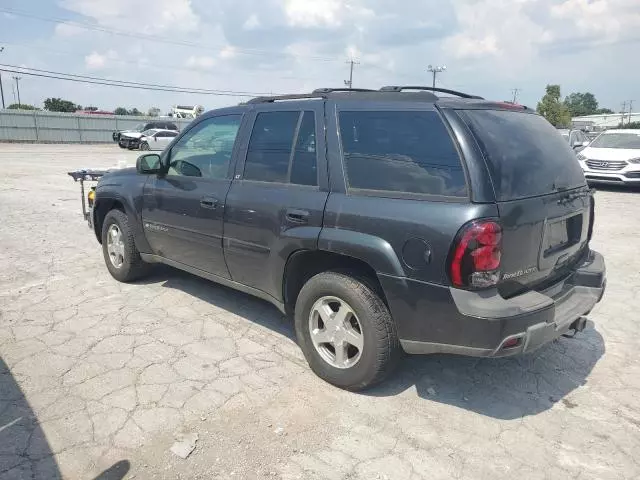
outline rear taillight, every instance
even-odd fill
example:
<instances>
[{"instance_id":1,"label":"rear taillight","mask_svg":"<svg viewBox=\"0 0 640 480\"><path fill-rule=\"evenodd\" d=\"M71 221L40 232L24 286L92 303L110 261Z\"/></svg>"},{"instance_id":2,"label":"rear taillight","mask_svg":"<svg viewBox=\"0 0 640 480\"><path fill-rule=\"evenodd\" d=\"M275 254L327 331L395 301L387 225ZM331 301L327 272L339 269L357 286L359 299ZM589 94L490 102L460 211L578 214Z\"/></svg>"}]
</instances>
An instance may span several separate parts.
<instances>
[{"instance_id":1,"label":"rear taillight","mask_svg":"<svg viewBox=\"0 0 640 480\"><path fill-rule=\"evenodd\" d=\"M485 288L496 285L500 278L500 271L502 228L498 223L492 220L478 220L465 225L458 234L450 256L450 275L453 285L457 287Z\"/></svg>"}]
</instances>

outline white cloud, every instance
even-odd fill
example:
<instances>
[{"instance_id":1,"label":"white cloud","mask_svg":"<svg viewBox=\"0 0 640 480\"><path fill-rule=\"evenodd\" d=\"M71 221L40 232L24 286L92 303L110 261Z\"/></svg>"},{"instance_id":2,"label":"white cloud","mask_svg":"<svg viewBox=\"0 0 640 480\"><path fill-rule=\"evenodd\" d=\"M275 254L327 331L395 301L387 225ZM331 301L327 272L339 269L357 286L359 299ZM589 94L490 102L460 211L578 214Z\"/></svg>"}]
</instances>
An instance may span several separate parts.
<instances>
[{"instance_id":1,"label":"white cloud","mask_svg":"<svg viewBox=\"0 0 640 480\"><path fill-rule=\"evenodd\" d=\"M341 15L343 12L344 2L340 0L285 0L284 7L289 25L303 27L329 26L329 27L341 25Z\"/></svg>"},{"instance_id":2,"label":"white cloud","mask_svg":"<svg viewBox=\"0 0 640 480\"><path fill-rule=\"evenodd\" d=\"M85 57L85 65L87 69L92 70L103 70L112 64L111 60L117 60L118 56L117 52L110 50L103 54L94 51Z\"/></svg>"},{"instance_id":3,"label":"white cloud","mask_svg":"<svg viewBox=\"0 0 640 480\"><path fill-rule=\"evenodd\" d=\"M550 10L552 18L565 21L573 25L576 32L590 39L595 43L616 41L631 36L638 36L638 30L640 26L640 3L636 0L566 0L562 3L553 5Z\"/></svg>"},{"instance_id":4,"label":"white cloud","mask_svg":"<svg viewBox=\"0 0 640 480\"><path fill-rule=\"evenodd\" d=\"M219 53L219 57L222 59L226 60L234 58L237 56L237 52L234 46L226 45Z\"/></svg>"},{"instance_id":5,"label":"white cloud","mask_svg":"<svg viewBox=\"0 0 640 480\"><path fill-rule=\"evenodd\" d=\"M197 56L193 55L188 58L186 62L186 66L192 68L200 68L205 70L209 70L213 68L216 64L216 60L212 57L208 56Z\"/></svg>"},{"instance_id":6,"label":"white cloud","mask_svg":"<svg viewBox=\"0 0 640 480\"><path fill-rule=\"evenodd\" d=\"M260 26L260 22L258 17L256 14L252 14L245 22L243 25L243 29L246 30L251 30L255 29Z\"/></svg>"},{"instance_id":7,"label":"white cloud","mask_svg":"<svg viewBox=\"0 0 640 480\"><path fill-rule=\"evenodd\" d=\"M490 33L480 38L474 38L465 34L456 35L448 39L448 46L452 49L455 56L459 58L478 58L496 55L500 53L498 46L498 41L495 35Z\"/></svg>"},{"instance_id":8,"label":"white cloud","mask_svg":"<svg viewBox=\"0 0 640 480\"><path fill-rule=\"evenodd\" d=\"M71 37L79 35L87 31L87 29L77 26L70 24L63 23L59 23L55 25L54 32L56 36L63 37Z\"/></svg>"},{"instance_id":9,"label":"white cloud","mask_svg":"<svg viewBox=\"0 0 640 480\"><path fill-rule=\"evenodd\" d=\"M151 2L144 0L62 0L61 5L65 8L95 20L99 25L124 30L130 30L148 34L158 34L170 31L177 32L191 32L197 30L199 26L199 18L192 9L191 0L155 0Z\"/></svg>"}]
</instances>

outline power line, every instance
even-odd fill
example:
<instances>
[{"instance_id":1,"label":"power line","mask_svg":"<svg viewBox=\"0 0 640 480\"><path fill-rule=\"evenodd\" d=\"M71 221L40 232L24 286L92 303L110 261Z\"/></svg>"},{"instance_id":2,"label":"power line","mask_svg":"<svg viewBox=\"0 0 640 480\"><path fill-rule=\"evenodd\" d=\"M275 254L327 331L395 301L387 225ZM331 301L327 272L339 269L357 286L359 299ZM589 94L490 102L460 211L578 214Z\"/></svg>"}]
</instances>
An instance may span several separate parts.
<instances>
[{"instance_id":1,"label":"power line","mask_svg":"<svg viewBox=\"0 0 640 480\"><path fill-rule=\"evenodd\" d=\"M9 8L1 7L0 12L57 24L64 24L90 30L122 36L181 46L185 46L211 50L215 48L225 48L226 46L218 46L208 45L180 40L175 40L155 35L150 35L110 28L69 19L42 16ZM333 58L314 56L306 56L283 51L281 52L242 48L243 49L234 48L234 52L241 54L259 56L270 55L283 57L304 58L312 60L330 62L338 60Z\"/></svg>"},{"instance_id":2,"label":"power line","mask_svg":"<svg viewBox=\"0 0 640 480\"><path fill-rule=\"evenodd\" d=\"M219 93L202 91L186 90L182 90L171 88L166 88L150 87L104 82L82 79L72 78L25 71L21 71L3 68L3 71L11 73L16 73L29 76L46 78L70 81L80 83L101 85L114 87L138 89L142 90L159 91L180 93L208 95L238 97L252 97L253 95L226 93Z\"/></svg>"},{"instance_id":3,"label":"power line","mask_svg":"<svg viewBox=\"0 0 640 480\"><path fill-rule=\"evenodd\" d=\"M28 67L22 67L14 65L0 64L0 68L4 71L39 77L50 78L85 83L121 87L182 93L202 94L211 95L244 97L265 95L265 93L224 90L215 90L187 87L180 87L171 85L155 84L112 79L59 72Z\"/></svg>"}]
</instances>

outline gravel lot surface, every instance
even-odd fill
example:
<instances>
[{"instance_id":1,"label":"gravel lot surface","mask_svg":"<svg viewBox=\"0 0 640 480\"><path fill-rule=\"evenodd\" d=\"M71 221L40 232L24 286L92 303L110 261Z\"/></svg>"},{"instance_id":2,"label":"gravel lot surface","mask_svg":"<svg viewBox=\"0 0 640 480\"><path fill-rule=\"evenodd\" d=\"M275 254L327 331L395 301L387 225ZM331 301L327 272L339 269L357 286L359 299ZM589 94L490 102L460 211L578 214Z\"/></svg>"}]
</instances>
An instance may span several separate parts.
<instances>
[{"instance_id":1,"label":"gravel lot surface","mask_svg":"<svg viewBox=\"0 0 640 480\"><path fill-rule=\"evenodd\" d=\"M608 292L589 318L595 323L573 339L563 338L527 357L486 361L452 356L408 357L393 378L367 394L350 394L325 384L311 373L294 341L292 325L270 304L169 268L160 268L147 280L126 286L112 279L104 266L101 249L80 215L79 187L65 172L82 167L112 166L122 160L132 163L137 155L114 146L0 145L0 479L187 478L226 479L515 479L640 479L640 322L638 317L640 289L640 192L606 189L597 192L597 218L593 246L605 255L608 268ZM198 435L197 447L186 460L169 451L180 433Z\"/></svg>"}]
</instances>

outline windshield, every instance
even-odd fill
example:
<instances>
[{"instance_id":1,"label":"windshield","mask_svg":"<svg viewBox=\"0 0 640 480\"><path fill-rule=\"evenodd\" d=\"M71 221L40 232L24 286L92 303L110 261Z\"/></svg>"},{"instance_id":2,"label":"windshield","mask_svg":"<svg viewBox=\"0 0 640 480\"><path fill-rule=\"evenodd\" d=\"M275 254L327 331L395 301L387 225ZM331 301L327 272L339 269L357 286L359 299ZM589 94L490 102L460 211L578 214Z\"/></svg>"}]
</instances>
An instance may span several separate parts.
<instances>
[{"instance_id":1,"label":"windshield","mask_svg":"<svg viewBox=\"0 0 640 480\"><path fill-rule=\"evenodd\" d=\"M590 144L590 147L597 148L631 149L640 149L640 133L636 132L631 132L627 133L606 133L601 135Z\"/></svg>"},{"instance_id":2,"label":"windshield","mask_svg":"<svg viewBox=\"0 0 640 480\"><path fill-rule=\"evenodd\" d=\"M155 132L155 130L154 129L150 129L143 132L142 133L143 136L153 136Z\"/></svg>"},{"instance_id":3,"label":"windshield","mask_svg":"<svg viewBox=\"0 0 640 480\"><path fill-rule=\"evenodd\" d=\"M137 126L133 129L136 131L141 132L144 130L145 124L141 124L143 123L136 125Z\"/></svg>"},{"instance_id":4,"label":"windshield","mask_svg":"<svg viewBox=\"0 0 640 480\"><path fill-rule=\"evenodd\" d=\"M522 112L495 110L470 110L464 112L464 119L476 137L486 159L497 200L504 201L543 195L563 189L574 188L585 185L585 179L574 152L565 140L557 133L552 125L541 116Z\"/></svg>"}]
</instances>

